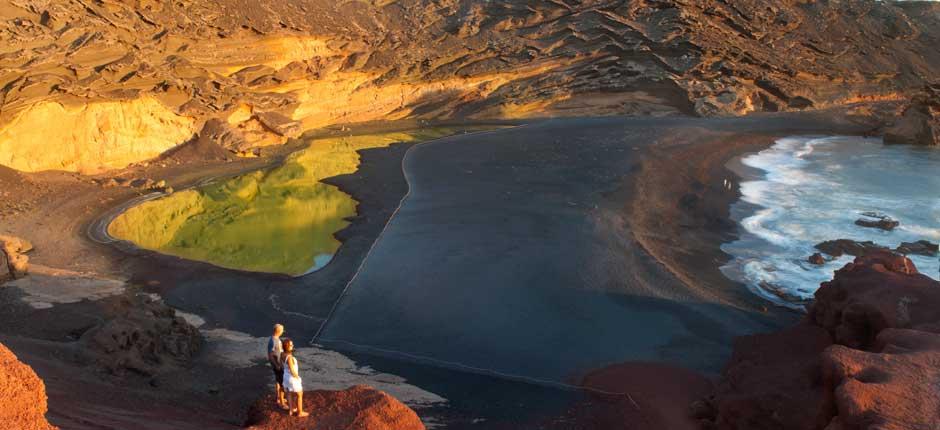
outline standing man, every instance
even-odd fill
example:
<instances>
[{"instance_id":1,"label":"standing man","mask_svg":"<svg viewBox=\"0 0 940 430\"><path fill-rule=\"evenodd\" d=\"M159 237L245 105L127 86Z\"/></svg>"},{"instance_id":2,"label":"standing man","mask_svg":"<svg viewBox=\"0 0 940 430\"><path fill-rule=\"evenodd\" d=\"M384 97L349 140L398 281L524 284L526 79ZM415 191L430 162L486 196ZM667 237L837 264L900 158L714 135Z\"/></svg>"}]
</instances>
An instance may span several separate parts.
<instances>
[{"instance_id":1,"label":"standing man","mask_svg":"<svg viewBox=\"0 0 940 430\"><path fill-rule=\"evenodd\" d=\"M268 342L267 349L267 358L274 374L276 383L275 387L276 391L276 399L278 406L288 411L288 407L283 386L283 367L281 357L283 352L281 336L284 332L284 327L280 324L274 324L273 333Z\"/></svg>"}]
</instances>

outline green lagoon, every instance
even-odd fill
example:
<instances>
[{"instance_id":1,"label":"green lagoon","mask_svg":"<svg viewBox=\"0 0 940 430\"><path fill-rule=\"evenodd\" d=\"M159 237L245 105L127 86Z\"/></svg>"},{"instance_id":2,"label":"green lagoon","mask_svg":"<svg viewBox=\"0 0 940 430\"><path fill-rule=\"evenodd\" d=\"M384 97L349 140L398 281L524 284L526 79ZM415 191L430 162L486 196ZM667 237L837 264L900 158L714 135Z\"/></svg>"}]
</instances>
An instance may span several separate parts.
<instances>
[{"instance_id":1,"label":"green lagoon","mask_svg":"<svg viewBox=\"0 0 940 430\"><path fill-rule=\"evenodd\" d=\"M320 181L326 178L356 172L360 161L358 150L385 147L398 142L420 142L468 131L477 131L494 127L458 128L436 128L367 135L313 139L307 148L291 154L279 167L255 171L197 188L182 191L132 207L114 219L108 227L108 233L115 238L129 241L142 248L232 269L299 276L326 266L341 244L333 235L350 224L346 218L356 215L357 201L336 187Z\"/></svg>"}]
</instances>

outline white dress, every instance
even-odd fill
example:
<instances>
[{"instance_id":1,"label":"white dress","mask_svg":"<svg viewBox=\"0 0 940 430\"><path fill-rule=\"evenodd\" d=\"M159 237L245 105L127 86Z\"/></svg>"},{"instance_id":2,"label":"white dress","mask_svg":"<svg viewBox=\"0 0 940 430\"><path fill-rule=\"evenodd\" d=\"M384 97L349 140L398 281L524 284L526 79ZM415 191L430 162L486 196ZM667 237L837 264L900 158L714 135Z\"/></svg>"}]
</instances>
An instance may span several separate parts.
<instances>
[{"instance_id":1,"label":"white dress","mask_svg":"<svg viewBox=\"0 0 940 430\"><path fill-rule=\"evenodd\" d=\"M283 387L288 392L303 392L302 381L300 377L293 376L292 370L299 375L298 364L296 358L291 355L283 367Z\"/></svg>"}]
</instances>

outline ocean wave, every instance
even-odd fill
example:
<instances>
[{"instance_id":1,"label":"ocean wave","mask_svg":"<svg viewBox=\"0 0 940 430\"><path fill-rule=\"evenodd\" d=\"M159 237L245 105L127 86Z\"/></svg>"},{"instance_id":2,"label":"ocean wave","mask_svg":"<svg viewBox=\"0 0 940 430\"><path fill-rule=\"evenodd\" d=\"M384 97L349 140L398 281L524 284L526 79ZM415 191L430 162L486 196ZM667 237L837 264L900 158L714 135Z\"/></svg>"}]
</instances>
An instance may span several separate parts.
<instances>
[{"instance_id":1,"label":"ocean wave","mask_svg":"<svg viewBox=\"0 0 940 430\"><path fill-rule=\"evenodd\" d=\"M833 271L852 260L847 255L818 266L808 263L806 257L816 252L814 245L822 241L836 239L870 240L888 247L918 240L940 240L940 202L935 195L940 186L940 177L933 172L940 166L940 151L917 151L902 147L884 147L877 138L836 137L791 137L780 139L771 147L741 159L741 163L762 172L755 178L744 178L740 185L741 199L736 205L747 204L734 211L743 230L740 239L722 246L723 250L734 257L722 270L731 278L744 283L755 293L777 303L794 306L811 297L821 282L831 279ZM867 212L879 212L901 221L901 226L892 232L858 226L853 222ZM935 257L911 256L921 272L937 278L940 271L940 261Z\"/></svg>"}]
</instances>

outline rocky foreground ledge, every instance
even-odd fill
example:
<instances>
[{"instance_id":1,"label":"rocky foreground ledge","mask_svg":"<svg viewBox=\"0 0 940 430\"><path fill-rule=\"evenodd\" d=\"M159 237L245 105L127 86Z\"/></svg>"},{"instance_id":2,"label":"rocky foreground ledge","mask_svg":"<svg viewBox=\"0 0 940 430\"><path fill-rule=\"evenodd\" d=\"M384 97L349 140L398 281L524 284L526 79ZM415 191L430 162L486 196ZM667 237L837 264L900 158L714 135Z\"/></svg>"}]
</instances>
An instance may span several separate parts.
<instances>
[{"instance_id":1,"label":"rocky foreground ledge","mask_svg":"<svg viewBox=\"0 0 940 430\"><path fill-rule=\"evenodd\" d=\"M29 430L52 430L57 429L46 421L45 415L47 411L47 400L44 383L29 366L19 361L15 354L0 343L0 425L6 429Z\"/></svg>"},{"instance_id":2,"label":"rocky foreground ledge","mask_svg":"<svg viewBox=\"0 0 940 430\"><path fill-rule=\"evenodd\" d=\"M940 283L920 274L909 259L886 251L879 251L861 257L837 271L833 280L822 284L806 317L797 325L781 332L743 337L736 341L733 356L712 396L693 404L693 411L706 429L867 430L940 429Z\"/></svg>"},{"instance_id":3,"label":"rocky foreground ledge","mask_svg":"<svg viewBox=\"0 0 940 430\"><path fill-rule=\"evenodd\" d=\"M343 430L425 430L424 426L415 412L390 395L367 386L359 385L338 392L325 390L309 391L304 394L304 409L310 413L310 417L302 418L291 417L284 411L278 408L272 396L265 397L254 405L249 413L249 428L253 430Z\"/></svg>"}]
</instances>

